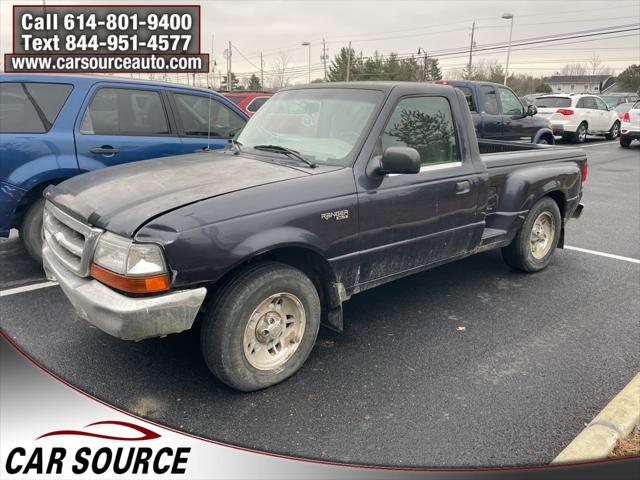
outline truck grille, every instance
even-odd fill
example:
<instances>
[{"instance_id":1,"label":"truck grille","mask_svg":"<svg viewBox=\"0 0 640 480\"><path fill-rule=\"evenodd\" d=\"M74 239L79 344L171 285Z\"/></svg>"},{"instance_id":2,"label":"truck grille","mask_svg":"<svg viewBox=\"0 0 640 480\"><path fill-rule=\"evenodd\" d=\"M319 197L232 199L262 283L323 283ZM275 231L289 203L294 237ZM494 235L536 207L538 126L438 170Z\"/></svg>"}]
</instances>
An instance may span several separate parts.
<instances>
[{"instance_id":1,"label":"truck grille","mask_svg":"<svg viewBox=\"0 0 640 480\"><path fill-rule=\"evenodd\" d=\"M51 203L47 201L44 208L43 231L45 240L59 262L79 276L85 277L89 275L91 260L99 237L104 230L91 227L65 213Z\"/></svg>"}]
</instances>

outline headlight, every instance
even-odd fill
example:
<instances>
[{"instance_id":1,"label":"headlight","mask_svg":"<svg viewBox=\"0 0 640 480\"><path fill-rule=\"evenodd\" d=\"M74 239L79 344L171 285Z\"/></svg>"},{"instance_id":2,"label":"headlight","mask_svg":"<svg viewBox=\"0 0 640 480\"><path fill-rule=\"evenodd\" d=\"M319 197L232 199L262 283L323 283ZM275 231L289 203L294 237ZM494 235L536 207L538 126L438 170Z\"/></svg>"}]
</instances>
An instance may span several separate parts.
<instances>
[{"instance_id":1,"label":"headlight","mask_svg":"<svg viewBox=\"0 0 640 480\"><path fill-rule=\"evenodd\" d=\"M96 279L119 290L134 293L148 293L166 291L169 287L169 278L162 250L159 246L152 244L137 244L128 239L106 232L100 237L94 255L91 275Z\"/></svg>"},{"instance_id":2,"label":"headlight","mask_svg":"<svg viewBox=\"0 0 640 480\"><path fill-rule=\"evenodd\" d=\"M137 244L127 239L106 231L100 238L94 254L94 262L99 265L115 273L128 276L145 276L166 273L166 268L162 251L159 246L152 244Z\"/></svg>"}]
</instances>

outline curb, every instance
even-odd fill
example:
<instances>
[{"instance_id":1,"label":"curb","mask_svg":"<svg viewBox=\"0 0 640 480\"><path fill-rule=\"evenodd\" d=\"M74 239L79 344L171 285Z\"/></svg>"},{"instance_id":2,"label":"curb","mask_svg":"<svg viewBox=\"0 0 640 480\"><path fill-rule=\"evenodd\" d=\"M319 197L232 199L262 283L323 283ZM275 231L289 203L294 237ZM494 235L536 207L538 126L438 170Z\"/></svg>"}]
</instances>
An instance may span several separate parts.
<instances>
[{"instance_id":1,"label":"curb","mask_svg":"<svg viewBox=\"0 0 640 480\"><path fill-rule=\"evenodd\" d=\"M619 439L627 437L634 428L640 428L640 373L638 373L607 405L585 428L550 464L557 464L572 463L605 459L616 445Z\"/></svg>"}]
</instances>

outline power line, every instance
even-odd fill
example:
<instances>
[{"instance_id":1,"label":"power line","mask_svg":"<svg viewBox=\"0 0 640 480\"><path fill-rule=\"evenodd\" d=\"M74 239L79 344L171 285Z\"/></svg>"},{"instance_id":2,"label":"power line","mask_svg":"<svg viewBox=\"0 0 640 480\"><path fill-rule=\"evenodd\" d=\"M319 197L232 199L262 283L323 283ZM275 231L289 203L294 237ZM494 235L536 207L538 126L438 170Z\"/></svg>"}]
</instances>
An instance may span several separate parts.
<instances>
[{"instance_id":1,"label":"power line","mask_svg":"<svg viewBox=\"0 0 640 480\"><path fill-rule=\"evenodd\" d=\"M540 48L549 48L553 46L613 39L636 35L634 34L614 36L603 38L565 42L565 40L582 39L595 36L610 35L617 33L631 32L640 28L640 25L634 24L629 24L634 28L624 28L604 32L599 30L623 27L627 27L628 25L616 27L612 26L561 34L549 35L541 37L534 37L527 39L514 40L512 44L514 51L520 51L524 49L516 47L526 47L528 50ZM430 54L439 57L446 57L455 58L461 55L467 55L469 50L468 47L456 47L456 49L448 49L430 52ZM494 52L508 48L506 43L499 44L487 44L474 47L474 53L477 55L484 55L488 52ZM414 56L414 52L406 53L397 54L398 58L405 58ZM295 66L289 69L289 73L295 73L304 66ZM249 75L255 72L247 72L238 75ZM373 58L370 56L361 56L362 59ZM314 69L322 64L311 65ZM555 43L547 47L546 43Z\"/></svg>"},{"instance_id":2,"label":"power line","mask_svg":"<svg viewBox=\"0 0 640 480\"><path fill-rule=\"evenodd\" d=\"M358 37L368 36L372 33L352 33L331 37L326 37L326 44L346 43L346 39L364 42L375 40L379 38L384 39L407 38L419 35L418 34L406 35L395 37L378 37L374 39L358 39ZM268 56L275 55L281 52L287 52L295 50L299 48L299 44L290 44L263 51L264 56ZM578 13L601 11L611 11L609 7L604 8L585 9L565 11L558 12L552 11L554 19L563 14L569 14L574 15ZM433 27L428 29L422 26L419 27L407 28L396 30L377 32L378 35L382 35L396 33L404 33L419 30L422 32L431 32ZM569 19L573 23L578 23L629 18L629 16L617 17L590 19ZM520 14L514 12L518 18L526 18L542 16L549 16L549 12L532 14ZM436 25L437 28L469 23L474 19L467 19L445 24ZM496 28L502 28L507 27L504 25L491 25L485 26L479 25L477 29ZM436 31L432 33L445 33L451 31L460 31L468 29L463 27L463 29ZM483 20L495 20L494 16L475 19L479 22ZM569 20L562 21L544 22L546 24L558 24L565 23ZM530 26L539 25L539 23L532 23L528 24L518 24L518 26ZM258 58L260 53L256 52L257 54L249 55L248 58ZM311 41L322 42L321 37ZM338 39L345 39L341 41Z\"/></svg>"}]
</instances>

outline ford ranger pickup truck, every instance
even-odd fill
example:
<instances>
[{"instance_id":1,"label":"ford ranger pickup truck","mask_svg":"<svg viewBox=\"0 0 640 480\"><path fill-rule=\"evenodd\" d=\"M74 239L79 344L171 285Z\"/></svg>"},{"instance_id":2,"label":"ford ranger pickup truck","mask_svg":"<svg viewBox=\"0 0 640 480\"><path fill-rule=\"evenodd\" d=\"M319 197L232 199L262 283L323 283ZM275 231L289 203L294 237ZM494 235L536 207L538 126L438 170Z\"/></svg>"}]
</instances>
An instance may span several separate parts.
<instances>
[{"instance_id":1,"label":"ford ranger pickup truck","mask_svg":"<svg viewBox=\"0 0 640 480\"><path fill-rule=\"evenodd\" d=\"M127 164L78 176L45 190L43 259L48 278L57 281L81 317L108 334L130 341L182 332L198 325L204 359L212 372L225 384L243 391L257 390L282 381L300 369L313 348L321 323L340 332L343 328L342 304L355 294L393 280L489 249L500 249L507 264L523 272L536 272L548 266L557 247L562 247L566 222L582 212L581 198L587 171L586 155L581 149L494 141L478 141L464 94L451 86L410 83L355 83L292 87L278 92L256 113L225 150Z\"/></svg>"}]
</instances>

